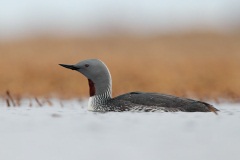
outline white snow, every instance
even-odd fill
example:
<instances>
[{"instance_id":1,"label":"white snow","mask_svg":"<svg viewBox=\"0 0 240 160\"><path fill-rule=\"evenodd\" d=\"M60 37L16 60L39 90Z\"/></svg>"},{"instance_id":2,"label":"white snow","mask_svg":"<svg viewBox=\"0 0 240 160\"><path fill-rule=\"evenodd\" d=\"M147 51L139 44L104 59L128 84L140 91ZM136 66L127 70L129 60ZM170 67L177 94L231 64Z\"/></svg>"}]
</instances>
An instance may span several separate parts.
<instances>
[{"instance_id":1,"label":"white snow","mask_svg":"<svg viewBox=\"0 0 240 160\"><path fill-rule=\"evenodd\" d=\"M7 107L4 101L0 99L0 159L3 160L123 160L194 160L224 160L228 159L235 160L240 159L240 105L224 103L214 105L222 111L217 115L210 113L186 113L182 112L172 113L133 113L129 112L121 113L95 113L87 111L87 102L75 100L62 101L60 106L59 100L55 99L52 107L47 105L40 107L34 103L32 107L29 107L29 100L22 101L21 107Z\"/></svg>"}]
</instances>

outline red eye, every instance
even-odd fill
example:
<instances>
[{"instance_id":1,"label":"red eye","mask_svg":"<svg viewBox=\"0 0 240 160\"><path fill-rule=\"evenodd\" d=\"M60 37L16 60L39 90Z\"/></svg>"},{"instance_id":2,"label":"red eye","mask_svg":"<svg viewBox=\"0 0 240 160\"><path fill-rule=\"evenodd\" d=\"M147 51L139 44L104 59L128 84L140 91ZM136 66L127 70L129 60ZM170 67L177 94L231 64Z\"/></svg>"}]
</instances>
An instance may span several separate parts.
<instances>
[{"instance_id":1,"label":"red eye","mask_svg":"<svg viewBox=\"0 0 240 160\"><path fill-rule=\"evenodd\" d=\"M85 64L85 67L89 67L89 64Z\"/></svg>"}]
</instances>

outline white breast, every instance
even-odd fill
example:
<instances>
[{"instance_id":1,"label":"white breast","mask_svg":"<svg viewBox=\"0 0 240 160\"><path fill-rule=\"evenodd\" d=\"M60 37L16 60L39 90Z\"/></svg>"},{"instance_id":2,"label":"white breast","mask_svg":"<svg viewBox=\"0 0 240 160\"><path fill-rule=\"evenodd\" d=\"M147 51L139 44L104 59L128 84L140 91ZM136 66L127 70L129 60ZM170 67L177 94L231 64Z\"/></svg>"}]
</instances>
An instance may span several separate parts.
<instances>
[{"instance_id":1,"label":"white breast","mask_svg":"<svg viewBox=\"0 0 240 160\"><path fill-rule=\"evenodd\" d=\"M90 111L94 111L93 104L93 99L95 98L91 97L90 96L88 103L88 107L86 108Z\"/></svg>"}]
</instances>

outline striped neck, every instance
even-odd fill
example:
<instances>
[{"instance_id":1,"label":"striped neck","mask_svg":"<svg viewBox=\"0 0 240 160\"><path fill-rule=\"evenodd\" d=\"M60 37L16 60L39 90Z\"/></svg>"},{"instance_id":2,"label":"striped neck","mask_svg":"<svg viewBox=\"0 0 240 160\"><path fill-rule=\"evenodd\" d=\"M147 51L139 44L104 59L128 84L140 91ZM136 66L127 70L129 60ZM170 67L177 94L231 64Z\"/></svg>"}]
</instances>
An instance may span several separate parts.
<instances>
[{"instance_id":1,"label":"striped neck","mask_svg":"<svg viewBox=\"0 0 240 160\"><path fill-rule=\"evenodd\" d=\"M88 103L88 110L91 111L107 111L108 109L107 105L106 105L108 101L112 98L112 92L111 88L108 88L103 94L95 95L90 97Z\"/></svg>"},{"instance_id":2,"label":"striped neck","mask_svg":"<svg viewBox=\"0 0 240 160\"><path fill-rule=\"evenodd\" d=\"M88 77L89 86L89 90L90 96L88 104L88 110L95 111L107 111L107 109L108 109L106 104L112 97L112 81L110 73L106 65L102 62L102 65L101 72L92 77Z\"/></svg>"},{"instance_id":3,"label":"striped neck","mask_svg":"<svg viewBox=\"0 0 240 160\"><path fill-rule=\"evenodd\" d=\"M106 65L102 62L102 64L105 66L101 68L102 70L97 72L99 72L99 73L93 76L89 76L88 78L89 88L90 97L102 95L106 95L111 97L112 93L112 79L109 71Z\"/></svg>"}]
</instances>

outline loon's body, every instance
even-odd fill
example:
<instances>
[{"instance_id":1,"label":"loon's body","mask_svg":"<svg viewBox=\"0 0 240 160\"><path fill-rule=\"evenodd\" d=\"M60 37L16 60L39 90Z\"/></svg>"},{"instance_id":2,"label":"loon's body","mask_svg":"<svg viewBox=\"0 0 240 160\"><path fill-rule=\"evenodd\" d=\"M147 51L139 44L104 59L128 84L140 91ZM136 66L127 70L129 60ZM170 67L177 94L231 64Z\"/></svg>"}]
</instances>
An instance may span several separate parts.
<instances>
[{"instance_id":1,"label":"loon's body","mask_svg":"<svg viewBox=\"0 0 240 160\"><path fill-rule=\"evenodd\" d=\"M60 64L62 66L69 69L75 70L83 74L88 79L90 92L90 96L88 104L88 110L93 111L105 112L112 111L120 112L125 111L139 111L150 112L159 111L174 112L178 111L191 112L214 112L219 111L211 105L207 103L190 99L177 97L175 96L157 93L136 92L132 92L128 93L112 98L112 81L110 73L106 65L101 61L97 59L88 59L90 60L85 60L78 63L74 65L70 65Z\"/></svg>"}]
</instances>

